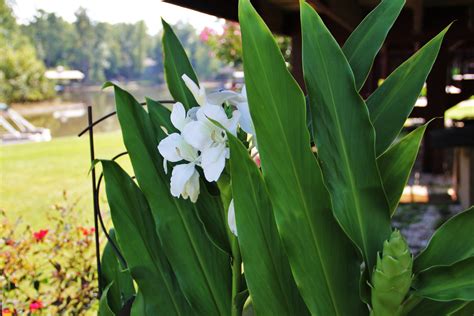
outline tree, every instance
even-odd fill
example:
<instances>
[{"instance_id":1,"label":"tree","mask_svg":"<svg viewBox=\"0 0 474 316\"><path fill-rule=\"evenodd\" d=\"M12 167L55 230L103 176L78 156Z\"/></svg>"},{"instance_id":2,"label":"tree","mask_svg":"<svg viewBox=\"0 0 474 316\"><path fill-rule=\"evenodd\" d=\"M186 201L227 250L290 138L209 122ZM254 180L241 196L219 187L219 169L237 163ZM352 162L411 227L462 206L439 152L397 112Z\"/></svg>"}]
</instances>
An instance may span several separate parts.
<instances>
[{"instance_id":1,"label":"tree","mask_svg":"<svg viewBox=\"0 0 474 316\"><path fill-rule=\"evenodd\" d=\"M35 48L32 46L27 37L21 34L20 30L13 16L11 8L6 4L5 0L0 0L0 101L8 102L27 101L36 101L48 98L54 95L54 91L51 82L44 77L45 68L43 63L37 57Z\"/></svg>"}]
</instances>

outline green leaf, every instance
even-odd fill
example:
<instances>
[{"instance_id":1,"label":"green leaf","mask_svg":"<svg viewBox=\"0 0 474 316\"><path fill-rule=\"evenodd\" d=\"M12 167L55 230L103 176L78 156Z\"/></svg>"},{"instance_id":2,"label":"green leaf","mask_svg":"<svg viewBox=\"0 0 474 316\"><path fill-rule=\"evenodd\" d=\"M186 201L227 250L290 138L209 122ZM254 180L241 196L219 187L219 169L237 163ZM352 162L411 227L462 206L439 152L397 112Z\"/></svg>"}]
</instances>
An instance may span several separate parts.
<instances>
[{"instance_id":1,"label":"green leaf","mask_svg":"<svg viewBox=\"0 0 474 316\"><path fill-rule=\"evenodd\" d=\"M306 124L304 95L287 68L279 49L271 33L248 0L239 0L239 15L242 31L244 67L247 91L251 115L255 126L264 178L269 192L279 233L289 260L295 281L306 304L312 314L325 315L357 315L366 313L366 309L354 293L358 293L358 282L360 270L357 254L332 215L330 202L322 180L321 170L311 150L309 133Z\"/></svg>"},{"instance_id":2,"label":"green leaf","mask_svg":"<svg viewBox=\"0 0 474 316\"><path fill-rule=\"evenodd\" d=\"M230 258L214 245L209 239L201 223L196 214L196 205L187 200L175 198L171 196L168 176L164 174L162 159L157 150L158 143L148 114L130 94L115 85L115 94L118 118L122 129L123 139L131 160L138 183L149 203L156 225L157 232L162 244L165 253L177 277L180 286L184 294L197 314L226 314L230 310L231 300L230 295L231 283Z\"/></svg>"},{"instance_id":3,"label":"green leaf","mask_svg":"<svg viewBox=\"0 0 474 316\"><path fill-rule=\"evenodd\" d=\"M135 290L132 277L127 267L121 265L109 240L104 249L101 260L103 284L108 285L113 282L112 286L109 287L108 300L108 304L110 308L115 314L119 313L125 303L135 295ZM109 234L112 241L118 248L118 243L115 237L115 229L110 229Z\"/></svg>"},{"instance_id":4,"label":"green leaf","mask_svg":"<svg viewBox=\"0 0 474 316\"><path fill-rule=\"evenodd\" d=\"M108 300L108 296L109 290L113 284L114 283L110 283L104 290L100 299L99 304L99 310L98 315L101 316L114 316L116 315L112 310L109 305Z\"/></svg>"},{"instance_id":5,"label":"green leaf","mask_svg":"<svg viewBox=\"0 0 474 316\"><path fill-rule=\"evenodd\" d=\"M146 315L155 315L160 313L172 315L186 315L191 311L178 285L171 267L168 262L160 245L160 240L156 234L154 221L148 204L143 194L135 183L117 163L103 160L102 163L106 188L107 197L110 206L112 219L120 246L131 273L142 293L146 308Z\"/></svg>"},{"instance_id":6,"label":"green leaf","mask_svg":"<svg viewBox=\"0 0 474 316\"><path fill-rule=\"evenodd\" d=\"M219 195L214 196L209 191L203 179L200 184L200 195L196 205L197 214L204 226L209 239L221 250L230 255L231 251L228 235L226 228L226 212L223 206Z\"/></svg>"},{"instance_id":7,"label":"green leaf","mask_svg":"<svg viewBox=\"0 0 474 316\"><path fill-rule=\"evenodd\" d=\"M435 267L424 271L419 274L414 281L413 286L416 290L415 295L420 296L439 301L446 301L459 300L470 301L474 300L474 257L472 257L449 266Z\"/></svg>"},{"instance_id":8,"label":"green leaf","mask_svg":"<svg viewBox=\"0 0 474 316\"><path fill-rule=\"evenodd\" d=\"M376 132L376 152L378 156L384 152L391 144L399 133L412 110L438 54L444 37L450 26L448 26L410 58L397 68L367 100L370 116Z\"/></svg>"},{"instance_id":9,"label":"green leaf","mask_svg":"<svg viewBox=\"0 0 474 316\"><path fill-rule=\"evenodd\" d=\"M390 214L393 215L397 207L405 186L408 180L419 150L420 144L428 124L419 127L404 137L399 141L393 145L377 159L377 161L385 191L387 196L390 207Z\"/></svg>"},{"instance_id":10,"label":"green leaf","mask_svg":"<svg viewBox=\"0 0 474 316\"><path fill-rule=\"evenodd\" d=\"M472 301L468 303L464 302L464 305L453 313L450 315L457 316L470 316L474 315L474 301Z\"/></svg>"},{"instance_id":11,"label":"green leaf","mask_svg":"<svg viewBox=\"0 0 474 316\"><path fill-rule=\"evenodd\" d=\"M149 116L158 142L167 136L166 132L161 128L165 128L169 134L177 132L177 129L172 125L170 117L171 113L166 107L159 102L148 98L146 98L146 102L148 109Z\"/></svg>"},{"instance_id":12,"label":"green leaf","mask_svg":"<svg viewBox=\"0 0 474 316\"><path fill-rule=\"evenodd\" d=\"M382 46L388 33L399 15L405 3L405 0L383 0L373 11L369 13L353 32L346 41L342 49L350 65L354 75L356 88L360 90L363 86L369 73L378 52Z\"/></svg>"},{"instance_id":13,"label":"green leaf","mask_svg":"<svg viewBox=\"0 0 474 316\"><path fill-rule=\"evenodd\" d=\"M415 258L414 265L414 272L420 272L426 270L432 267L441 266L448 266L460 261L474 256L474 242L472 242L472 236L474 224L474 207L473 207L451 218L436 230L431 239L427 247Z\"/></svg>"},{"instance_id":14,"label":"green leaf","mask_svg":"<svg viewBox=\"0 0 474 316\"><path fill-rule=\"evenodd\" d=\"M309 96L313 114L314 134L325 182L329 191L335 216L346 233L360 250L369 270L374 266L377 251L381 250L384 241L389 238L391 231L389 209L377 166L374 149L375 134L364 102L354 87L354 79L349 65L339 46L315 10L308 3L302 3L301 12L303 50L303 65L305 81Z\"/></svg>"},{"instance_id":15,"label":"green leaf","mask_svg":"<svg viewBox=\"0 0 474 316\"><path fill-rule=\"evenodd\" d=\"M427 299L422 299L420 303L419 303L406 315L411 316L429 315L430 316L440 316L453 315L459 315L455 312L461 309L467 304L463 301L455 301L443 302L435 301ZM472 316L472 314L468 315Z\"/></svg>"},{"instance_id":16,"label":"green leaf","mask_svg":"<svg viewBox=\"0 0 474 316\"><path fill-rule=\"evenodd\" d=\"M162 43L163 47L163 59L165 76L168 88L174 100L181 102L186 109L196 106L198 105L192 94L186 86L182 79L182 75L185 74L197 84L199 85L198 79L186 54L186 53L179 40L168 23L162 19L163 31Z\"/></svg>"},{"instance_id":17,"label":"green leaf","mask_svg":"<svg viewBox=\"0 0 474 316\"><path fill-rule=\"evenodd\" d=\"M257 313L263 315L304 315L309 313L299 293L291 272L290 267L279 236L273 215L271 203L262 177L258 168L255 163L250 157L247 150L237 138L228 132L230 151L230 165L232 180L232 187L238 236L247 284L251 294L254 307Z\"/></svg>"}]
</instances>

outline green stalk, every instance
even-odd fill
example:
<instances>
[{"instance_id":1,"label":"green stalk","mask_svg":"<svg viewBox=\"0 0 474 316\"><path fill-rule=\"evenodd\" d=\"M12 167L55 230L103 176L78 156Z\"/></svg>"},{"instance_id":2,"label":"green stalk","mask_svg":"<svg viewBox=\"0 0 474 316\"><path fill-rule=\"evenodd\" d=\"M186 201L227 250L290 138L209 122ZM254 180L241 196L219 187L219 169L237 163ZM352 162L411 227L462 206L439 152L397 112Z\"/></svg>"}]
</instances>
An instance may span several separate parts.
<instances>
[{"instance_id":1,"label":"green stalk","mask_svg":"<svg viewBox=\"0 0 474 316\"><path fill-rule=\"evenodd\" d=\"M240 250L237 238L233 237L231 244L232 256L233 256L232 261L232 297L231 312L231 316L240 316L242 313L242 304L237 305L236 297L240 291L241 285L241 268L242 262L241 257Z\"/></svg>"},{"instance_id":2,"label":"green stalk","mask_svg":"<svg viewBox=\"0 0 474 316\"><path fill-rule=\"evenodd\" d=\"M238 245L238 240L229 229L228 225L226 225L226 229L229 240L231 245L232 259L232 293L231 316L240 316L242 312L242 306L238 306L236 298L241 289L241 267L242 263L239 244ZM230 177L228 173L224 172L219 179L217 183L218 187L220 191L220 195L223 206L223 213L224 223L227 223L227 214L228 208L232 199L232 189L230 181Z\"/></svg>"}]
</instances>

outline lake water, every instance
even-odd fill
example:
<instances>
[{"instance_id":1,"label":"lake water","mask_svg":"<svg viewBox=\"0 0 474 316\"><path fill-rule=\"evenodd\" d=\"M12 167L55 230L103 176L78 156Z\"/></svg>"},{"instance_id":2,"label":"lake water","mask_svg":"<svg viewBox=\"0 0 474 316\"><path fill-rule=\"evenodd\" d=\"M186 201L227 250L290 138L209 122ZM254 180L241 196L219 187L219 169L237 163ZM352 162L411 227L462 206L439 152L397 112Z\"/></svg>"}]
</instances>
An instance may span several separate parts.
<instances>
[{"instance_id":1,"label":"lake water","mask_svg":"<svg viewBox=\"0 0 474 316\"><path fill-rule=\"evenodd\" d=\"M99 87L76 87L57 95L56 99L34 104L20 104L14 105L14 109L19 112L34 125L38 127L50 128L53 138L58 137L76 135L87 126L87 106L91 105L93 109L93 118L95 120L111 112L115 111L115 105L113 89L109 88L103 90ZM140 102L144 101L145 96L157 100L170 100L170 95L165 85L155 86L145 86L129 85L122 87L131 93ZM106 120L97 126L94 130L98 132L111 131L119 129L119 125L116 116Z\"/></svg>"}]
</instances>

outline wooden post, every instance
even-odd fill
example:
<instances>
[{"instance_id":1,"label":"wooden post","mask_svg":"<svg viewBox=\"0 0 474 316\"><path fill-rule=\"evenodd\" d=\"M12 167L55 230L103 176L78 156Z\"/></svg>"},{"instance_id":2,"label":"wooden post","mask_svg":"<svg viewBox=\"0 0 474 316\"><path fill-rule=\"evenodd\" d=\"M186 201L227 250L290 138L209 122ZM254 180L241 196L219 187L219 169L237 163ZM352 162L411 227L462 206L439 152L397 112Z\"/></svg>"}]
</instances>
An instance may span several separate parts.
<instances>
[{"instance_id":1,"label":"wooden post","mask_svg":"<svg viewBox=\"0 0 474 316\"><path fill-rule=\"evenodd\" d=\"M449 55L447 50L444 46L440 52L437 60L427 80L427 96L428 106L427 111L424 111L426 120L437 117L444 117L444 112L447 108L447 95L445 89L447 84L447 80L449 61ZM430 124L425 135L424 144L423 165L422 163L423 172L439 174L443 172L443 150L434 148L432 141L430 138L430 131L437 129L444 128L444 119L437 119Z\"/></svg>"}]
</instances>

